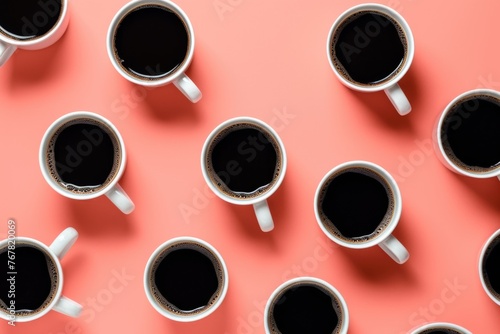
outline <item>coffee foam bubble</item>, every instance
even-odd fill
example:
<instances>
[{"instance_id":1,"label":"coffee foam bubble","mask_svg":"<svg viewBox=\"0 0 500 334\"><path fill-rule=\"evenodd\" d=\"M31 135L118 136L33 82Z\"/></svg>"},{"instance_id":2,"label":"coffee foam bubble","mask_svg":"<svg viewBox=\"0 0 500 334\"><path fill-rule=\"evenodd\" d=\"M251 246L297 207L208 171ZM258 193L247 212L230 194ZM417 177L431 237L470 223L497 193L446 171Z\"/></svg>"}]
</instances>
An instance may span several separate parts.
<instances>
[{"instance_id":1,"label":"coffee foam bubble","mask_svg":"<svg viewBox=\"0 0 500 334\"><path fill-rule=\"evenodd\" d=\"M383 176L370 169L362 167L350 167L333 174L328 179L321 188L318 200L317 207L321 220L322 225L332 234L336 237L348 243L362 243L370 241L380 235L389 225L392 220L395 209L395 197L392 188L384 178ZM322 204L330 185L333 180L340 175L347 172L353 172L362 174L377 180L385 189L389 200L388 207L385 215L381 222L375 231L368 235L354 238L348 238L341 234L334 224L322 210Z\"/></svg>"},{"instance_id":2,"label":"coffee foam bubble","mask_svg":"<svg viewBox=\"0 0 500 334\"><path fill-rule=\"evenodd\" d=\"M149 273L149 286L150 292L158 304L165 310L178 316L191 316L202 313L211 308L219 299L221 297L223 288L226 284L223 266L219 259L212 251L200 244L193 242L181 242L170 246L159 254L154 260ZM206 306L190 311L181 310L167 300L160 292L155 281L155 273L159 266L168 254L176 250L180 250L182 249L189 249L197 251L201 253L211 260L218 279L218 287Z\"/></svg>"},{"instance_id":3,"label":"coffee foam bubble","mask_svg":"<svg viewBox=\"0 0 500 334\"><path fill-rule=\"evenodd\" d=\"M59 186L68 191L77 194L90 194L99 191L107 186L115 177L121 166L121 152L118 138L117 138L112 130L105 124L97 120L90 118L79 118L65 123L58 128L49 140L45 154L45 161L51 177ZM94 186L82 187L66 183L62 179L57 171L55 157L55 144L60 133L68 127L77 124L88 124L97 126L110 137L114 150L114 163L108 177L103 184L97 187Z\"/></svg>"},{"instance_id":4,"label":"coffee foam bubble","mask_svg":"<svg viewBox=\"0 0 500 334\"><path fill-rule=\"evenodd\" d=\"M47 266L50 277L51 285L50 292L47 298L44 302L38 309L34 310L16 310L16 317L25 317L32 316L41 312L45 310L53 301L55 297L59 284L59 280L60 274L56 264L49 254L43 249L37 246L30 243L20 242L16 242L16 248L24 247L28 247L33 248L39 251L44 254L46 261ZM11 313L7 309L7 305L0 298L0 311L9 314ZM7 246L1 249L0 248L0 253L7 252Z\"/></svg>"},{"instance_id":5,"label":"coffee foam bubble","mask_svg":"<svg viewBox=\"0 0 500 334\"><path fill-rule=\"evenodd\" d=\"M211 181L221 192L230 197L237 199L251 199L262 195L269 191L275 184L278 180L281 173L282 173L283 155L277 140L275 139L274 135L264 128L253 123L238 123L227 127L220 131L208 145L208 152L205 158L205 166ZM213 150L222 139L231 132L248 128L258 130L273 146L277 156L273 180L269 184L265 185L250 193L238 192L232 191L217 174L217 173L214 169L212 161L212 154Z\"/></svg>"},{"instance_id":6,"label":"coffee foam bubble","mask_svg":"<svg viewBox=\"0 0 500 334\"><path fill-rule=\"evenodd\" d=\"M297 282L293 284L287 286L275 296L271 302L268 317L265 321L267 321L270 330L272 334L282 334L278 327L274 318L274 309L276 305L283 295L288 291L295 288L300 287L308 286L309 287L314 287L330 296L332 301L332 305L337 315L338 321L337 325L335 329L331 334L339 334L344 325L344 318L343 320L344 310L342 304L336 295L329 289L323 285L316 282L304 281L306 282Z\"/></svg>"},{"instance_id":7,"label":"coffee foam bubble","mask_svg":"<svg viewBox=\"0 0 500 334\"><path fill-rule=\"evenodd\" d=\"M490 95L477 94L477 95L468 96L461 99L454 104L449 110L447 114L443 120L441 129L440 133L443 150L446 155L452 162L456 166L465 171L470 172L477 174L482 174L490 172L499 169L500 165L498 164L487 168L476 166L471 166L464 163L456 156L451 147L449 142L448 142L446 133L447 129L450 125L454 116L463 117L456 115L462 110L465 103L472 100L479 99L488 101L496 104L500 106L500 100ZM471 112L475 112L472 109Z\"/></svg>"},{"instance_id":8,"label":"coffee foam bubble","mask_svg":"<svg viewBox=\"0 0 500 334\"><path fill-rule=\"evenodd\" d=\"M374 10L365 10L363 11L357 12L349 16L339 24L331 39L330 46L330 56L333 64L337 71L348 81L360 86L371 87L380 85L391 80L401 72L408 60L408 48L409 42L404 30L399 23L390 16L382 12ZM347 25L358 18L357 17L365 14L373 14L382 16L391 22L396 29L400 38L400 40L404 49L404 55L403 60L396 70L386 78L378 82L366 84L367 83L361 83L353 79L338 58L335 49L340 34Z\"/></svg>"}]
</instances>

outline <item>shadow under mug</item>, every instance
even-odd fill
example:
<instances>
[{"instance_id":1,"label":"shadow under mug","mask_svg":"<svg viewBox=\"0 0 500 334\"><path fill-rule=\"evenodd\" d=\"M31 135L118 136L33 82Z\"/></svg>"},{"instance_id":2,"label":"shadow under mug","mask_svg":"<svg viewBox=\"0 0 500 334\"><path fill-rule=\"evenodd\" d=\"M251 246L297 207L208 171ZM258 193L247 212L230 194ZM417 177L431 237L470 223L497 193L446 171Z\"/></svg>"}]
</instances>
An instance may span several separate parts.
<instances>
[{"instance_id":1,"label":"shadow under mug","mask_svg":"<svg viewBox=\"0 0 500 334\"><path fill-rule=\"evenodd\" d=\"M267 302L264 313L264 325L266 334L280 334L287 327L300 328L302 333L314 333L314 324L311 323L317 321L316 325L322 329L332 330L332 334L346 334L349 326L349 313L347 305L343 297L337 289L327 282L321 279L313 277L299 277L287 281L280 285L271 295ZM283 322L289 322L284 325Z\"/></svg>"},{"instance_id":2,"label":"shadow under mug","mask_svg":"<svg viewBox=\"0 0 500 334\"><path fill-rule=\"evenodd\" d=\"M436 322L434 323L430 323L422 326L410 332L412 334L431 334L435 333L456 334L472 334L470 331L460 326L451 323L441 322Z\"/></svg>"},{"instance_id":3,"label":"shadow under mug","mask_svg":"<svg viewBox=\"0 0 500 334\"><path fill-rule=\"evenodd\" d=\"M160 245L151 255L146 265L144 276L144 287L147 298L156 311L165 317L178 322L193 322L204 318L211 314L222 304L228 289L228 273L226 265L220 253L211 245L201 239L185 236L171 239Z\"/></svg>"},{"instance_id":4,"label":"shadow under mug","mask_svg":"<svg viewBox=\"0 0 500 334\"><path fill-rule=\"evenodd\" d=\"M84 111L79 111L67 114L61 117L49 126L42 139L39 152L39 162L42 174L47 182L55 191L64 196L72 199L81 200L93 199L102 195L106 195L123 213L128 214L132 212L135 207L132 201L118 183L125 169L126 161L126 154L124 142L116 127L107 119L97 114ZM101 164L102 152L100 158L93 157L94 153L100 151L105 144L104 138L110 138L105 142L110 144L106 148L106 158L112 166L104 182L100 185L80 185L76 187L63 179L62 174L83 173L92 176L102 173L101 169L108 168ZM92 130L84 129L75 130L68 134L67 144L62 144L65 156L56 158L56 154L61 154L56 147L59 135L73 125L86 125L93 126ZM86 161L92 161L92 170L86 168L83 172L82 167Z\"/></svg>"},{"instance_id":5,"label":"shadow under mug","mask_svg":"<svg viewBox=\"0 0 500 334\"><path fill-rule=\"evenodd\" d=\"M453 146L448 140L459 136L451 131L467 130L467 132L460 132L463 141L464 133L476 142L467 142L467 152L458 154L468 158L471 161L478 160L483 160L485 153L492 154L489 152L484 152L484 148L487 141L496 145L500 145L496 140L496 133L500 133L500 118L495 121L493 118L481 120L476 118L475 123L469 126L464 123L470 123L472 114L485 112L488 109L480 110L481 106L479 101L491 101L495 106L496 109L500 110L500 92L488 89L474 89L459 95L450 102L438 118L435 124L433 132L433 142L436 155L443 165L455 173L474 178L485 178L496 177L500 178L500 161L495 161L491 167L477 166L461 160L464 158L458 157L454 151L458 148L464 146L464 143L457 143L455 138ZM497 153L500 151L500 147L494 147L490 144L490 149ZM483 126L483 129L473 127ZM470 155L473 151L474 156ZM495 126L499 127L494 129Z\"/></svg>"},{"instance_id":6,"label":"shadow under mug","mask_svg":"<svg viewBox=\"0 0 500 334\"><path fill-rule=\"evenodd\" d=\"M407 115L411 110L411 106L407 98L398 83L409 69L413 59L415 50L413 34L408 24L402 16L396 11L391 8L384 5L372 3L368 3L355 6L347 10L336 19L330 29L327 40L326 49L329 62L332 69L342 84L353 90L364 92L371 92L384 91L393 105L400 115ZM401 46L405 51L401 63L389 74L387 78L380 78L374 83L362 83L355 80L349 75L342 62L335 52L338 37L347 26L350 26L350 19L355 20L356 16L363 12L376 14L383 17L394 25L396 30L404 36L404 42L400 39ZM371 45L377 37L380 37L387 24L375 19L366 23L366 25L361 27L357 26L353 28L354 35L353 40L341 43L343 53L347 53L350 57L354 57L366 51ZM369 63L364 65L376 68L380 66L374 62L373 66ZM374 57L369 60L375 62ZM352 60L352 58L348 58L346 61ZM344 43L348 45L343 46Z\"/></svg>"},{"instance_id":7,"label":"shadow under mug","mask_svg":"<svg viewBox=\"0 0 500 334\"><path fill-rule=\"evenodd\" d=\"M36 50L45 48L53 44L59 40L66 31L69 21L69 0L41 0L29 8L30 12L24 14L18 13L22 18L22 26L21 31L26 32L25 36L18 36L7 29L2 27L2 22L0 19L0 66L2 66L12 55L17 49ZM18 0L9 0L12 2L17 1L26 9L25 4ZM37 34L39 30L47 31L40 35ZM46 25L52 23L54 25L47 29ZM58 18L53 22L53 19L57 14ZM34 36L27 37L34 34Z\"/></svg>"},{"instance_id":8,"label":"shadow under mug","mask_svg":"<svg viewBox=\"0 0 500 334\"><path fill-rule=\"evenodd\" d=\"M195 44L195 37L193 27L187 15L179 6L172 2L167 0L135 0L129 2L118 11L112 20L107 33L107 52L113 66L120 75L129 81L135 84L147 87L157 87L172 83L193 103L197 102L202 98L202 93L195 84L185 73L192 61ZM151 31L147 30L146 25L141 27L148 36L144 36L141 40L141 45L149 50L142 50L142 57L145 57L140 61L148 63L143 70L141 66L141 70L152 74L160 65L157 59L153 60L152 56L155 52L155 47L144 42L148 37L160 35L163 33L167 35L183 33L181 34L187 34L187 50L181 62L176 67L169 69L165 72L157 73L153 75L143 74L124 67L116 45L116 40L117 33L120 29L123 22L129 15L135 12L138 13L143 8L149 8L156 9L175 14L175 20L181 20L182 31L173 31L171 24L168 31L159 31L159 27L150 27ZM138 45L128 45L125 47L134 51L134 56L141 55L141 50L136 50ZM165 43L160 37L155 43ZM152 21L144 15L144 22ZM179 45L170 45L169 48L174 48L179 47ZM134 42L130 39L124 39L129 43ZM140 28L136 24L135 29ZM149 39L147 43L153 43Z\"/></svg>"},{"instance_id":9,"label":"shadow under mug","mask_svg":"<svg viewBox=\"0 0 500 334\"><path fill-rule=\"evenodd\" d=\"M71 300L66 297L62 296L63 282L63 272L60 262L65 255L76 241L78 237L77 231L73 228L67 228L54 240L50 246L47 246L41 242L31 238L21 237L8 238L0 242L0 254L4 252L8 252L8 258L12 260L14 273L6 272L8 278L11 278L17 290L11 300L6 300L7 310L0 306L0 318L12 322L28 322L40 318L46 314L51 310L73 317L78 317L83 309L81 305ZM47 262L46 268L51 276L51 285L53 285L48 295L45 300L39 308L28 312L24 312L19 315L15 312L16 304L16 298L27 298L26 293L19 291L19 282L16 286L16 280L21 280L19 271L20 257L19 251L20 247L33 248L42 254ZM38 277L32 277L35 281ZM22 258L23 262L28 259ZM29 296L31 299L32 295L30 292ZM27 279L23 277L23 282ZM7 298L11 298L8 294Z\"/></svg>"},{"instance_id":10,"label":"shadow under mug","mask_svg":"<svg viewBox=\"0 0 500 334\"><path fill-rule=\"evenodd\" d=\"M280 186L285 176L287 165L287 158L284 145L277 133L272 127L259 119L248 117L237 117L226 121L219 125L210 133L203 146L201 157L201 167L204 178L211 190L220 198L229 203L239 205L253 205L261 231L268 232L274 229L274 224L267 200ZM249 195L234 190L228 185L232 178L239 179L245 178L255 180L257 175L249 176L249 171L254 172L258 163L266 165L265 171L269 178L264 181L269 183L256 185L257 189L252 189ZM227 156L232 158L224 158L222 169L218 170L214 165L213 153L217 147L225 138L238 130L244 131L248 129L254 129L255 133L246 137L234 138L237 142L226 143L224 148L228 150L219 154ZM270 145L274 150L276 159L273 166L267 166L268 158L264 156L266 150L271 150Z\"/></svg>"},{"instance_id":11,"label":"shadow under mug","mask_svg":"<svg viewBox=\"0 0 500 334\"><path fill-rule=\"evenodd\" d=\"M337 166L327 173L320 182L315 195L314 204L314 208L317 221L324 234L336 243L347 248L358 249L368 248L377 245L385 251L393 260L399 264L405 263L409 257L409 253L399 240L392 235L393 232L399 222L402 209L402 199L400 191L394 178L383 168L373 163L365 161L350 161ZM322 210L323 202L332 181L347 172L352 172L356 174L363 174L377 181L384 189L389 202L383 218L373 232L371 230L369 235L357 236L356 238L349 236L343 236L341 231L335 225L335 221L331 221L327 214ZM349 205L356 206L356 212L365 212L366 209L363 203L352 203L353 194L351 194L351 200Z\"/></svg>"}]
</instances>

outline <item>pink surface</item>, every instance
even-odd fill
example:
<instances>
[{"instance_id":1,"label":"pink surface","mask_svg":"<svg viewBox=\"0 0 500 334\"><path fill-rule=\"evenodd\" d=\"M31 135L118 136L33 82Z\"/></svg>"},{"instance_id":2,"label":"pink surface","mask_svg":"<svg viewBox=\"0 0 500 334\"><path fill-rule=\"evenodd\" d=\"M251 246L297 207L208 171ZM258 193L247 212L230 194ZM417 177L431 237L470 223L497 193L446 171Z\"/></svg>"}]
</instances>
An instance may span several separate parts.
<instances>
[{"instance_id":1,"label":"pink surface","mask_svg":"<svg viewBox=\"0 0 500 334\"><path fill-rule=\"evenodd\" d=\"M74 226L81 236L62 262L65 276L64 294L85 306L83 317L74 320L54 312L37 321L12 327L0 321L0 333L32 334L91 333L181 333L248 334L264 332L262 315L265 302L274 289L288 278L304 275L319 277L333 284L345 297L351 316L349 334L401 334L426 321L452 321L476 333L498 333L500 308L487 297L480 284L477 267L480 249L489 236L500 227L500 185L496 179L476 180L455 175L440 164L430 146L433 122L449 101L462 92L479 87L500 89L500 51L498 41L500 2L493 0L464 1L394 0L383 2L401 12L413 30L416 48L414 63L401 83L414 109L408 117L399 116L383 93L364 94L351 91L338 82L327 61L325 47L327 33L336 16L361 1L262 1L238 0L176 1L190 17L197 39L193 64L187 72L204 94L199 104L192 104L172 85L148 91L128 83L114 70L106 53L105 40L109 22L126 0L90 1L72 0L69 30L57 44L40 51L17 51L0 72L0 240L7 236L7 219L16 219L18 235L32 237L49 244L65 227ZM410 261L398 266L379 248L358 251L336 247L318 228L313 211L314 192L321 178L338 163L355 159L369 160L387 169L398 181L403 197L403 215L394 235L410 250ZM127 146L128 164L121 184L136 204L136 209L129 217L122 214L105 198L79 202L62 197L45 183L38 166L38 148L45 129L59 116L78 109L99 113L116 124ZM224 120L238 116L250 116L262 119L278 131L288 152L288 171L282 186L269 200L276 226L273 233L261 233L251 208L230 205L209 192L201 173L199 161L202 144L212 129ZM160 316L147 301L142 284L143 270L150 255L163 241L182 235L201 237L219 250L229 269L229 288L225 301L215 313L197 323L176 323Z\"/></svg>"}]
</instances>

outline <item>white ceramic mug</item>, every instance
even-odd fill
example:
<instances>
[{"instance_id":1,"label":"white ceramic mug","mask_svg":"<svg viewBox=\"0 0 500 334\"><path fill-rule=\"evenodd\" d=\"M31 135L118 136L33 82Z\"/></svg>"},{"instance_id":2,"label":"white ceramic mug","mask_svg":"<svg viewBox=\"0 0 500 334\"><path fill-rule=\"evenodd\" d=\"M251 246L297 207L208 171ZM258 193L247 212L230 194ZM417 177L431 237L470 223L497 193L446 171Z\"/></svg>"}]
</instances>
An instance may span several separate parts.
<instances>
[{"instance_id":1,"label":"white ceramic mug","mask_svg":"<svg viewBox=\"0 0 500 334\"><path fill-rule=\"evenodd\" d=\"M201 92L191 79L185 73L192 60L194 51L195 41L194 29L188 17L185 13L179 6L172 2L167 0L134 0L122 7L115 15L109 27L107 38L107 47L108 55L115 69L126 79L133 83L148 87L157 87L172 83L192 102L198 102L202 96ZM114 39L116 31L122 19L135 9L144 6L150 6L155 5L163 8L176 14L183 22L187 31L188 37L188 50L184 60L181 65L170 73L158 79L152 80L148 78L137 75L132 75L121 66L120 62L115 53Z\"/></svg>"},{"instance_id":2,"label":"white ceramic mug","mask_svg":"<svg viewBox=\"0 0 500 334\"><path fill-rule=\"evenodd\" d=\"M228 290L228 273L226 265L220 253L210 244L200 239L192 237L185 236L171 239L162 244L153 252L148 261L145 269L144 278L144 287L147 298L156 311L165 317L178 322L193 322L204 318L213 313L222 303ZM155 265L158 266L158 261L161 262L161 257L173 250L178 250L181 249L192 249L200 251L208 251L220 267L222 272L219 278L222 282L219 281L220 286L216 298L210 305L203 308L203 310L194 312L183 311L175 312L166 305L161 303L154 295L153 289L154 271ZM165 297L162 296L166 301L168 303Z\"/></svg>"},{"instance_id":3,"label":"white ceramic mug","mask_svg":"<svg viewBox=\"0 0 500 334\"><path fill-rule=\"evenodd\" d=\"M65 32L69 22L69 15L68 0L61 0L61 10L57 22L49 31L42 35L37 37L23 40L24 39L19 39L6 31L0 32L0 67L4 64L16 50L17 48L29 50L36 50L45 48L53 44L60 39ZM39 2L40 6L40 11L33 16L33 18L28 18L24 25L33 29L37 29L48 20L48 15L54 15L52 6L55 5L49 1L42 0Z\"/></svg>"},{"instance_id":4,"label":"white ceramic mug","mask_svg":"<svg viewBox=\"0 0 500 334\"><path fill-rule=\"evenodd\" d=\"M268 205L267 200L278 188L282 182L286 173L287 159L285 148L283 143L275 130L267 124L262 121L255 118L247 117L237 117L226 121L218 126L210 133L203 146L201 157L201 167L203 175L210 189L220 198L230 203L238 205L253 205L257 219L262 231L266 232L271 231L274 227L273 219ZM279 164L279 175L272 181L272 185L258 195L246 198L239 198L222 191L217 182L225 182L218 176L219 180L214 180L215 174L210 172L211 168L209 165L211 147L214 139L227 129L236 125L243 125L245 124L256 126L266 133L276 143L277 149L277 164ZM228 166L226 176L230 177L236 168Z\"/></svg>"},{"instance_id":5,"label":"white ceramic mug","mask_svg":"<svg viewBox=\"0 0 500 334\"><path fill-rule=\"evenodd\" d=\"M120 210L126 214L131 213L135 207L132 201L118 183L125 169L126 161L126 154L124 142L116 127L107 119L97 114L84 111L78 111L64 115L51 124L45 133L41 142L39 153L39 162L42 174L49 185L58 193L66 197L78 200L85 200L95 198L105 194ZM56 180L53 174L58 172L56 167L51 172L49 155L54 153L50 146L51 142L61 129L70 124L77 123L81 121L86 122L86 120L90 120L110 135L114 137L116 141L115 154L119 155L117 159L119 164L111 180L95 191L83 192L73 192ZM77 162L68 162L68 166L64 166L69 172L81 162L92 148L95 143L90 139L80 142L83 146L72 148L73 155L78 155L79 159L73 159Z\"/></svg>"},{"instance_id":6,"label":"white ceramic mug","mask_svg":"<svg viewBox=\"0 0 500 334\"><path fill-rule=\"evenodd\" d=\"M338 334L347 334L349 325L349 312L345 300L338 290L329 283L321 279L313 277L299 277L287 281L280 285L271 295L266 304L264 315L264 325L266 334L273 334L278 332L272 330L273 324L272 326L273 321L271 318L271 309L278 301L281 294L290 289L294 289L294 286L308 285L317 286L326 291L337 301L338 310L336 310L338 319L338 325L333 333Z\"/></svg>"},{"instance_id":7,"label":"white ceramic mug","mask_svg":"<svg viewBox=\"0 0 500 334\"><path fill-rule=\"evenodd\" d=\"M415 334L428 333L427 331L436 330L436 331L441 330L441 331L445 330L449 330L451 334L472 334L470 331L460 326L451 323L441 322L436 322L434 323L430 323L422 326L412 331L411 330L411 334ZM449 332L444 332L447 333Z\"/></svg>"},{"instance_id":8,"label":"white ceramic mug","mask_svg":"<svg viewBox=\"0 0 500 334\"><path fill-rule=\"evenodd\" d=\"M399 264L405 263L409 257L409 253L399 240L392 235L393 232L399 222L402 208L402 199L400 191L394 178L382 167L370 162L364 161L350 161L339 165L334 168L325 175L318 186L315 196L314 203L314 208L317 221L321 229L331 240L340 245L348 248L357 249L363 249L378 245L396 262ZM335 225L335 222L330 222L322 212L321 206L322 202L322 194L334 178L344 172L358 169L365 169L376 175L384 181L388 186L393 197L392 201L394 206L390 217L382 231L371 236L365 240L352 242L346 240L350 238L341 238L328 229L324 224L330 224Z\"/></svg>"},{"instance_id":9,"label":"white ceramic mug","mask_svg":"<svg viewBox=\"0 0 500 334\"><path fill-rule=\"evenodd\" d=\"M54 240L50 246L47 246L41 242L31 238L21 237L10 238L0 241L0 250L4 248L6 252L9 246L14 246L13 253L15 258L15 245L20 246L37 248L50 258L51 262L55 265L57 272L57 287L52 292L51 301L41 310L29 315L18 316L15 314L8 313L0 309L0 318L12 322L28 322L39 318L47 314L50 310L54 310L63 314L73 317L78 317L83 309L81 305L62 295L63 283L63 272L60 262L64 256L76 241L78 237L77 231L73 228L67 228Z\"/></svg>"},{"instance_id":10,"label":"white ceramic mug","mask_svg":"<svg viewBox=\"0 0 500 334\"><path fill-rule=\"evenodd\" d=\"M485 269L486 261L490 248L496 247L500 247L500 230L498 230L492 235L491 235L485 243L481 251L478 265L479 275L482 287L490 299L498 305L500 305L500 291L495 291L492 286L490 286L489 278L487 274Z\"/></svg>"},{"instance_id":11,"label":"white ceramic mug","mask_svg":"<svg viewBox=\"0 0 500 334\"><path fill-rule=\"evenodd\" d=\"M371 3L366 3L355 6L342 13L335 21L329 31L326 48L328 60L332 69L342 84L354 90L364 92L371 92L384 91L400 115L407 115L411 110L411 106L407 98L398 83L408 70L413 60L415 50L413 34L408 24L400 14L391 8L384 5ZM346 19L363 11L378 12L392 18L403 30L407 40L406 51L406 55L403 66L398 69L398 73L388 80L382 80L379 84L365 85L347 79L339 70L335 65L333 58L332 45L334 36L339 32L338 29ZM373 27L375 32L381 28L378 22L373 22ZM369 31L365 34L369 38L373 38L373 32Z\"/></svg>"},{"instance_id":12,"label":"white ceramic mug","mask_svg":"<svg viewBox=\"0 0 500 334\"><path fill-rule=\"evenodd\" d=\"M436 154L439 160L449 169L455 173L474 178L481 178L500 177L500 164L491 168L467 168L467 165L454 156L447 147L444 131L447 122L449 121L452 129L457 128L462 124L463 119L468 118L471 112L476 112L477 106L474 105L466 106L456 114L450 114L453 110L460 102L476 96L487 96L500 101L500 92L488 89L474 89L459 95L450 102L438 118L433 131L433 141Z\"/></svg>"}]
</instances>

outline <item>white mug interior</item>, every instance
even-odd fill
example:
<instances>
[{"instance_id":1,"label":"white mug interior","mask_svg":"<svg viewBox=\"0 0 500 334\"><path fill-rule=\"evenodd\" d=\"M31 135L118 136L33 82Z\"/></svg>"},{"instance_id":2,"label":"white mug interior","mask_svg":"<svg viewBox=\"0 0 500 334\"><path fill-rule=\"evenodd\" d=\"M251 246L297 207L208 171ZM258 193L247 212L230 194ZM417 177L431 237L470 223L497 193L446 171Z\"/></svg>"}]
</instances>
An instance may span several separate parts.
<instances>
[{"instance_id":1,"label":"white mug interior","mask_svg":"<svg viewBox=\"0 0 500 334\"><path fill-rule=\"evenodd\" d=\"M120 75L131 82L139 85L153 87L165 85L174 81L183 75L191 63L194 54L195 38L193 27L187 15L179 6L172 2L167 0L135 0L128 3L117 12L112 20L107 33L107 52L113 66ZM189 40L188 51L182 64L173 72L159 79L153 80L132 75L121 66L114 50L114 38L116 30L122 19L132 11L145 5L154 5L163 7L173 12L183 20L189 36Z\"/></svg>"},{"instance_id":2,"label":"white mug interior","mask_svg":"<svg viewBox=\"0 0 500 334\"><path fill-rule=\"evenodd\" d=\"M23 40L17 39L10 35L6 33L0 33L0 41L1 41L9 45L28 50L36 50L40 49L45 48L53 44L60 39L65 32L69 23L69 0L61 0L62 10L59 16L57 23L46 33L38 37L27 40ZM49 15L43 11L40 13L47 15Z\"/></svg>"},{"instance_id":3,"label":"white mug interior","mask_svg":"<svg viewBox=\"0 0 500 334\"><path fill-rule=\"evenodd\" d=\"M451 323L443 322L433 322L435 323L430 323L417 328L410 333L413 334L419 334L423 332L423 331L435 329L448 329L456 331L462 334L472 334L471 332L464 328L460 326Z\"/></svg>"},{"instance_id":4,"label":"white mug interior","mask_svg":"<svg viewBox=\"0 0 500 334\"><path fill-rule=\"evenodd\" d=\"M227 267L220 253L210 244L198 238L184 236L174 238L167 241L162 244L153 252L148 261L145 268L143 285L145 290L146 296L148 300L155 310L165 317L178 322L193 322L204 318L213 313L222 303L227 293L229 280ZM155 259L171 246L180 243L191 243L208 249L217 259L222 266L224 283L220 294L215 303L198 313L186 315L179 315L169 311L163 307L159 303L153 295L151 288L150 278Z\"/></svg>"},{"instance_id":5,"label":"white mug interior","mask_svg":"<svg viewBox=\"0 0 500 334\"><path fill-rule=\"evenodd\" d=\"M373 163L366 161L349 161L341 164L335 167L326 174L321 181L316 191L314 202L314 207L317 223L326 236L339 245L350 248L359 249L371 247L379 244L390 237L399 222L402 209L402 199L400 191L394 178L383 168ZM329 231L327 227L325 227L320 209L320 197L322 190L329 181L331 177L341 171L353 169L351 168L365 168L374 172L384 179L391 188L394 199L394 209L390 221L382 232L374 237L365 241L355 242L348 242L338 237Z\"/></svg>"},{"instance_id":6,"label":"white mug interior","mask_svg":"<svg viewBox=\"0 0 500 334\"><path fill-rule=\"evenodd\" d=\"M283 283L277 288L274 291L269 298L266 304L264 314L264 326L266 334L271 334L270 326L268 320L270 316L271 308L272 304L275 299L282 291L286 290L289 286L302 283L306 284L309 283L316 284L323 287L323 288L331 293L339 301L341 309L342 317L342 325L340 329L339 334L347 334L348 329L349 325L349 313L346 301L339 291L329 283L321 279L313 277L298 277L289 280Z\"/></svg>"},{"instance_id":7,"label":"white mug interior","mask_svg":"<svg viewBox=\"0 0 500 334\"><path fill-rule=\"evenodd\" d=\"M268 198L278 189L282 182L286 173L287 163L287 158L284 145L281 139L275 130L267 124L258 119L250 117L237 117L223 122L212 131L204 143L201 155L201 168L205 180L210 189L220 198L230 203L238 205L251 205L262 201ZM219 188L213 181L208 170L207 163L206 163L211 143L217 136L219 134L229 127L241 123L247 123L254 124L263 129L275 140L279 147L281 158L281 166L279 176L271 187L266 191L259 195L249 198L238 198L232 197L222 192Z\"/></svg>"},{"instance_id":8,"label":"white mug interior","mask_svg":"<svg viewBox=\"0 0 500 334\"><path fill-rule=\"evenodd\" d=\"M499 237L500 239L500 229L488 238L488 239L483 246L480 255L479 259L478 266L479 275L482 287L490 299L495 303L500 306L500 294L495 295L490 289L487 284L483 273L483 269L485 258L486 253L490 245L494 242L500 242Z\"/></svg>"},{"instance_id":9,"label":"white mug interior","mask_svg":"<svg viewBox=\"0 0 500 334\"><path fill-rule=\"evenodd\" d=\"M347 10L336 19L330 29L327 40L326 50L330 66L340 81L346 86L354 90L365 92L372 92L385 90L397 83L406 74L410 67L414 57L415 48L413 35L409 25L403 17L396 11L388 6L372 3L363 4L357 5ZM404 65L400 68L398 73L389 80L375 85L368 85L358 84L349 80L343 75L337 69L332 58L332 42L333 38L341 24L349 17L361 11L368 11L379 12L390 17L398 23L403 29L408 43L407 48L407 52Z\"/></svg>"},{"instance_id":10,"label":"white mug interior","mask_svg":"<svg viewBox=\"0 0 500 334\"><path fill-rule=\"evenodd\" d=\"M444 147L443 140L441 135L444 123L448 115L454 106L460 101L468 97L479 95L491 96L496 99L500 100L500 93L494 90L488 89L475 89L462 93L450 102L439 116L435 124L433 134L433 140L436 153L439 159L447 168L456 173L470 177L477 178L487 178L500 176L500 165L488 171L478 171L474 172L470 170L463 168L453 161L448 155Z\"/></svg>"},{"instance_id":11,"label":"white mug interior","mask_svg":"<svg viewBox=\"0 0 500 334\"><path fill-rule=\"evenodd\" d=\"M31 238L21 237L16 237L16 244L22 244L31 245L36 248L43 250L50 258L56 267L58 276L58 280L57 287L52 298L51 302L45 306L42 310L31 315L23 316L16 316L14 322L27 322L35 320L43 316L52 310L61 297L62 290L63 284L63 273L60 261L54 253L49 247L37 240ZM0 318L11 322L11 319L7 313L0 311ZM8 244L8 239L7 239L0 242L0 249L4 247Z\"/></svg>"},{"instance_id":12,"label":"white mug interior","mask_svg":"<svg viewBox=\"0 0 500 334\"><path fill-rule=\"evenodd\" d=\"M105 194L116 186L124 171L126 163L126 154L124 142L117 128L107 119L97 114L85 111L78 111L64 115L52 123L46 131L41 142L39 153L39 163L43 175L48 184L58 193L66 197L79 200L90 199L98 197ZM66 123L80 119L92 119L104 125L114 136L117 140L118 146L120 153L120 165L116 171L112 180L110 180L106 186L94 192L86 193L78 193L72 192L59 184L51 175L47 160L47 156L48 146L54 134Z\"/></svg>"}]
</instances>

